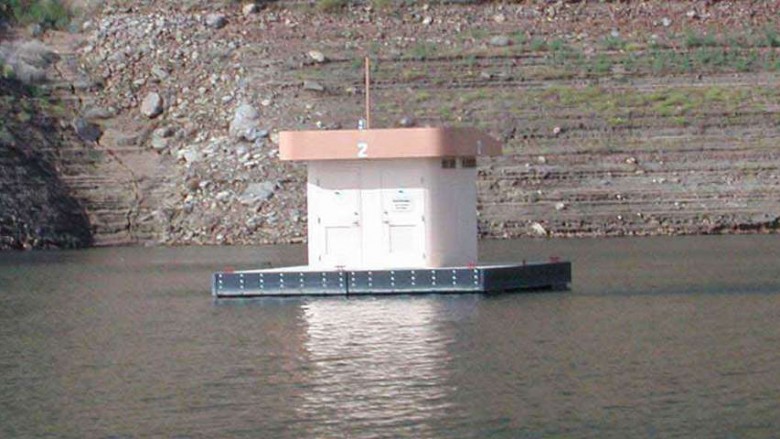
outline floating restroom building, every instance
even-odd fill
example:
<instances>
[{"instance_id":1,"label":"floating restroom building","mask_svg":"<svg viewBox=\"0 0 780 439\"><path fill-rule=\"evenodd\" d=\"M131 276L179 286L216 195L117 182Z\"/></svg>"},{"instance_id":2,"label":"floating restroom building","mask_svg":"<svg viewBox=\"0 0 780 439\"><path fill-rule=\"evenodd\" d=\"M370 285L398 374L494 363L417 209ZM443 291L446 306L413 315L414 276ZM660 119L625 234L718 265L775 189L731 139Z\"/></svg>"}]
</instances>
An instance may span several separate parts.
<instances>
[{"instance_id":1,"label":"floating restroom building","mask_svg":"<svg viewBox=\"0 0 780 439\"><path fill-rule=\"evenodd\" d=\"M477 157L501 155L501 145L493 138L473 128L415 128L315 131L287 131L280 134L280 160L305 161L308 169L307 193L308 217L308 266L213 274L212 292L217 297L344 294L482 292L566 286L571 280L571 263L556 261L526 264L480 265L477 258L476 169Z\"/></svg>"},{"instance_id":2,"label":"floating restroom building","mask_svg":"<svg viewBox=\"0 0 780 439\"><path fill-rule=\"evenodd\" d=\"M476 157L480 155L497 155L501 153L500 143L476 130L465 128L410 128L398 129L285 132L281 134L280 159L306 161L308 168L307 200L308 204L308 252L309 266L321 269L379 269L425 267L468 266L477 264L476 179Z\"/></svg>"}]
</instances>

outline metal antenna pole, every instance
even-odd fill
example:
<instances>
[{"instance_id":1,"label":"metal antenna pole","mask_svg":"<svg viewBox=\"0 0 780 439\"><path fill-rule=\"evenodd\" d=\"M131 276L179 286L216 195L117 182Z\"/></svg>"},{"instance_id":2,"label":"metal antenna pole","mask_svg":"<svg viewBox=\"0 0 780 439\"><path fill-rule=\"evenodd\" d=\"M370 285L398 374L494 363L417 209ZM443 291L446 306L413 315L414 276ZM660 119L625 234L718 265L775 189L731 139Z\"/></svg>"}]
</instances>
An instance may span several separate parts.
<instances>
[{"instance_id":1,"label":"metal antenna pole","mask_svg":"<svg viewBox=\"0 0 780 439\"><path fill-rule=\"evenodd\" d=\"M365 58L365 105L366 125L366 129L370 129L371 124L370 113L370 59L367 55Z\"/></svg>"}]
</instances>

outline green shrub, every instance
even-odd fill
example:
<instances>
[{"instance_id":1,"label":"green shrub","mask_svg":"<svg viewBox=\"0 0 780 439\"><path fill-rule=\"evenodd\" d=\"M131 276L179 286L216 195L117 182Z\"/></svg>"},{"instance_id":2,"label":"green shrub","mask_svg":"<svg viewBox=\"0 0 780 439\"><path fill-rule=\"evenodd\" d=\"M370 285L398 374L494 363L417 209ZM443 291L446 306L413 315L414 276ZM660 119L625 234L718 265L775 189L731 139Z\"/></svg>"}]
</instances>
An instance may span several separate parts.
<instances>
[{"instance_id":1,"label":"green shrub","mask_svg":"<svg viewBox=\"0 0 780 439\"><path fill-rule=\"evenodd\" d=\"M780 47L780 36L776 30L772 29L766 29L764 35L764 47L770 47L775 48Z\"/></svg>"},{"instance_id":2,"label":"green shrub","mask_svg":"<svg viewBox=\"0 0 780 439\"><path fill-rule=\"evenodd\" d=\"M566 46L564 41L560 39L556 39L551 42L550 41L549 48L550 50L555 52L565 50Z\"/></svg>"},{"instance_id":3,"label":"green shrub","mask_svg":"<svg viewBox=\"0 0 780 439\"><path fill-rule=\"evenodd\" d=\"M420 61L428 59L435 56L437 52L437 46L431 43L419 41L411 48L409 58Z\"/></svg>"},{"instance_id":4,"label":"green shrub","mask_svg":"<svg viewBox=\"0 0 780 439\"><path fill-rule=\"evenodd\" d=\"M602 54L598 55L593 63L592 69L595 73L603 75L610 72L613 64L611 60L608 56Z\"/></svg>"},{"instance_id":5,"label":"green shrub","mask_svg":"<svg viewBox=\"0 0 780 439\"><path fill-rule=\"evenodd\" d=\"M627 44L622 38L610 35L604 37L602 41L603 46L607 50L624 50Z\"/></svg>"},{"instance_id":6,"label":"green shrub","mask_svg":"<svg viewBox=\"0 0 780 439\"><path fill-rule=\"evenodd\" d=\"M72 14L70 10L59 0L0 0L0 17L22 25L37 24L60 29L65 28L70 22Z\"/></svg>"},{"instance_id":7,"label":"green shrub","mask_svg":"<svg viewBox=\"0 0 780 439\"><path fill-rule=\"evenodd\" d=\"M344 8L348 4L348 0L317 0L316 6L320 11L325 12L334 12Z\"/></svg>"},{"instance_id":8,"label":"green shrub","mask_svg":"<svg viewBox=\"0 0 780 439\"><path fill-rule=\"evenodd\" d=\"M5 79L15 79L15 73L13 67L0 61L0 77L4 78Z\"/></svg>"},{"instance_id":9,"label":"green shrub","mask_svg":"<svg viewBox=\"0 0 780 439\"><path fill-rule=\"evenodd\" d=\"M713 47L718 46L718 42L715 36L711 34L706 34L702 35L692 32L687 32L685 38L685 45L687 48L708 47Z\"/></svg>"},{"instance_id":10,"label":"green shrub","mask_svg":"<svg viewBox=\"0 0 780 439\"><path fill-rule=\"evenodd\" d=\"M527 38L526 37L525 33L521 31L516 31L512 33L511 37L515 46L523 46L525 43Z\"/></svg>"},{"instance_id":11,"label":"green shrub","mask_svg":"<svg viewBox=\"0 0 780 439\"><path fill-rule=\"evenodd\" d=\"M537 52L539 51L543 51L547 49L547 44L545 40L537 38L536 38L531 41L530 46L531 51Z\"/></svg>"},{"instance_id":12,"label":"green shrub","mask_svg":"<svg viewBox=\"0 0 780 439\"><path fill-rule=\"evenodd\" d=\"M390 10L393 6L393 1L391 0L372 0L371 3L374 8L378 10L386 11Z\"/></svg>"}]
</instances>

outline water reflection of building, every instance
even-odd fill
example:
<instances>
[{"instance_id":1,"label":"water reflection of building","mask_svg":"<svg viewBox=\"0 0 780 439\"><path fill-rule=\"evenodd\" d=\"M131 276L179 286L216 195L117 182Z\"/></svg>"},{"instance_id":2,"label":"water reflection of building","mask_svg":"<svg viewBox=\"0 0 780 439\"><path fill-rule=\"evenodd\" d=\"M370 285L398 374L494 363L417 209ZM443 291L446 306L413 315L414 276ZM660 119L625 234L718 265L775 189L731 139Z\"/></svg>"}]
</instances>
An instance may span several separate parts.
<instances>
[{"instance_id":1,"label":"water reflection of building","mask_svg":"<svg viewBox=\"0 0 780 439\"><path fill-rule=\"evenodd\" d=\"M304 318L307 325L307 339L305 343L311 370L306 388L301 392L300 417L310 422L310 433L314 436L339 436L348 431L357 436L370 431L372 436L412 434L419 437L431 432L436 419L443 417L451 401L452 389L448 378L449 360L446 347L448 336L441 331L436 315L441 302L429 298L411 299L407 297L395 299L360 299L316 300L304 304Z\"/></svg>"}]
</instances>

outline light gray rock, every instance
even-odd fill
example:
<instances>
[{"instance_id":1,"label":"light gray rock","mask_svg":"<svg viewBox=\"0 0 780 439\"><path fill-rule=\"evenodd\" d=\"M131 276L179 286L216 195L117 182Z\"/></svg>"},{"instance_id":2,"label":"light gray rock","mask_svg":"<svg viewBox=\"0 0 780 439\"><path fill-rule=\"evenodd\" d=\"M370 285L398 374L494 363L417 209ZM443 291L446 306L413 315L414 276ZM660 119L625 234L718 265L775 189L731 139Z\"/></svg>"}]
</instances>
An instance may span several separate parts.
<instances>
[{"instance_id":1,"label":"light gray rock","mask_svg":"<svg viewBox=\"0 0 780 439\"><path fill-rule=\"evenodd\" d=\"M109 56L108 55L107 61L108 61L115 64L119 64L123 63L127 60L127 56L124 51L120 50L113 53Z\"/></svg>"},{"instance_id":2,"label":"light gray rock","mask_svg":"<svg viewBox=\"0 0 780 439\"><path fill-rule=\"evenodd\" d=\"M162 114L163 110L163 102L162 98L157 92L151 92L146 95L141 104L140 110L143 115L149 118L154 118Z\"/></svg>"},{"instance_id":3,"label":"light gray rock","mask_svg":"<svg viewBox=\"0 0 780 439\"><path fill-rule=\"evenodd\" d=\"M497 35L499 36L495 36L490 39L490 45L500 47L504 47L510 45L511 41L509 37L504 35Z\"/></svg>"},{"instance_id":4,"label":"light gray rock","mask_svg":"<svg viewBox=\"0 0 780 439\"><path fill-rule=\"evenodd\" d=\"M162 127L152 131L152 148L156 151L161 152L166 150L170 144L171 138L176 131L171 127Z\"/></svg>"},{"instance_id":5,"label":"light gray rock","mask_svg":"<svg viewBox=\"0 0 780 439\"><path fill-rule=\"evenodd\" d=\"M207 26L215 29L219 29L223 27L227 24L227 20L223 14L212 13L207 15L205 19L205 22Z\"/></svg>"},{"instance_id":6,"label":"light gray rock","mask_svg":"<svg viewBox=\"0 0 780 439\"><path fill-rule=\"evenodd\" d=\"M229 127L229 135L234 138L238 139L242 139L250 141L254 141L257 137L259 126L260 112L251 105L247 103L243 103L236 108L234 115Z\"/></svg>"},{"instance_id":7,"label":"light gray rock","mask_svg":"<svg viewBox=\"0 0 780 439\"><path fill-rule=\"evenodd\" d=\"M247 130L244 134L244 138L249 141L252 142L262 139L267 138L269 134L268 130L262 129L254 127Z\"/></svg>"},{"instance_id":8,"label":"light gray rock","mask_svg":"<svg viewBox=\"0 0 780 439\"><path fill-rule=\"evenodd\" d=\"M260 10L259 9L258 5L254 3L246 3L242 8L242 12L244 16L248 16L252 14L256 13Z\"/></svg>"},{"instance_id":9,"label":"light gray rock","mask_svg":"<svg viewBox=\"0 0 780 439\"><path fill-rule=\"evenodd\" d=\"M222 191L218 193L215 197L217 201L222 202L226 201L231 197L231 193L228 191Z\"/></svg>"},{"instance_id":10,"label":"light gray rock","mask_svg":"<svg viewBox=\"0 0 780 439\"><path fill-rule=\"evenodd\" d=\"M321 84L315 81L311 80L304 80L303 83L303 89L305 90L319 92L323 92L326 88Z\"/></svg>"},{"instance_id":11,"label":"light gray rock","mask_svg":"<svg viewBox=\"0 0 780 439\"><path fill-rule=\"evenodd\" d=\"M548 234L547 230L539 223L535 222L530 225L530 229L531 233L537 236L539 236L546 237Z\"/></svg>"},{"instance_id":12,"label":"light gray rock","mask_svg":"<svg viewBox=\"0 0 780 439\"><path fill-rule=\"evenodd\" d=\"M266 182L254 183L250 183L239 197L239 202L245 205L253 204L259 201L264 201L270 199L276 188L276 183L267 181Z\"/></svg>"},{"instance_id":13,"label":"light gray rock","mask_svg":"<svg viewBox=\"0 0 780 439\"><path fill-rule=\"evenodd\" d=\"M183 160L188 164L192 164L201 160L201 154L196 150L191 147L189 148L178 151L177 156L178 159Z\"/></svg>"},{"instance_id":14,"label":"light gray rock","mask_svg":"<svg viewBox=\"0 0 780 439\"><path fill-rule=\"evenodd\" d=\"M416 122L413 117L406 116L402 118L401 118L398 124L402 127L411 127L415 126Z\"/></svg>"},{"instance_id":15,"label":"light gray rock","mask_svg":"<svg viewBox=\"0 0 780 439\"><path fill-rule=\"evenodd\" d=\"M157 136L153 136L151 142L152 147L155 151L161 152L168 148L169 143L169 139L167 138Z\"/></svg>"},{"instance_id":16,"label":"light gray rock","mask_svg":"<svg viewBox=\"0 0 780 439\"><path fill-rule=\"evenodd\" d=\"M326 59L325 55L321 52L316 50L312 50L308 52L308 56L313 60L318 63L323 63L327 60Z\"/></svg>"},{"instance_id":17,"label":"light gray rock","mask_svg":"<svg viewBox=\"0 0 780 439\"><path fill-rule=\"evenodd\" d=\"M156 65L154 65L151 69L151 73L156 79L160 80L164 80L168 78L169 76L169 72L165 69L160 66Z\"/></svg>"},{"instance_id":18,"label":"light gray rock","mask_svg":"<svg viewBox=\"0 0 780 439\"><path fill-rule=\"evenodd\" d=\"M164 126L166 127L161 127L154 130L152 134L155 137L163 138L167 138L171 137L175 134L175 130L173 127L169 126Z\"/></svg>"},{"instance_id":19,"label":"light gray rock","mask_svg":"<svg viewBox=\"0 0 780 439\"><path fill-rule=\"evenodd\" d=\"M89 121L96 120L109 119L115 116L116 112L110 108L92 107L85 110L82 114L83 118Z\"/></svg>"}]
</instances>

